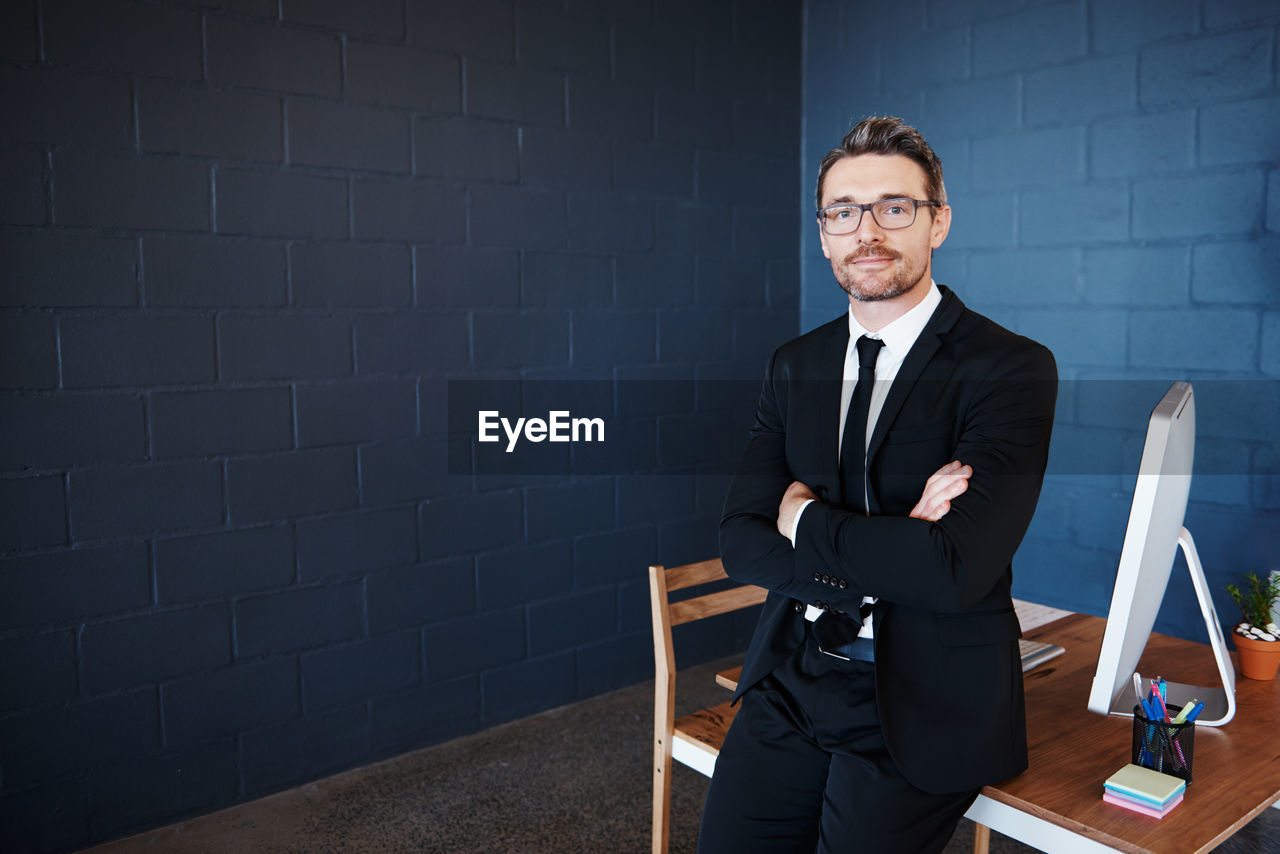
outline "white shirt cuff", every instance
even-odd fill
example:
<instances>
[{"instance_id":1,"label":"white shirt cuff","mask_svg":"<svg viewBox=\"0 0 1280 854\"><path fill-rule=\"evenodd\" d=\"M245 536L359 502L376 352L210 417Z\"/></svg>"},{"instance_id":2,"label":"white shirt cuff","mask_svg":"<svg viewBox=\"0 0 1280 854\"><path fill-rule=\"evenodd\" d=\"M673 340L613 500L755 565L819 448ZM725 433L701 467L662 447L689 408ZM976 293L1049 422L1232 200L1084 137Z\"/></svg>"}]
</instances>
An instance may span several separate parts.
<instances>
[{"instance_id":1,"label":"white shirt cuff","mask_svg":"<svg viewBox=\"0 0 1280 854\"><path fill-rule=\"evenodd\" d=\"M809 499L802 504L795 517L788 537L794 549L799 520L802 514L807 506L815 500Z\"/></svg>"}]
</instances>

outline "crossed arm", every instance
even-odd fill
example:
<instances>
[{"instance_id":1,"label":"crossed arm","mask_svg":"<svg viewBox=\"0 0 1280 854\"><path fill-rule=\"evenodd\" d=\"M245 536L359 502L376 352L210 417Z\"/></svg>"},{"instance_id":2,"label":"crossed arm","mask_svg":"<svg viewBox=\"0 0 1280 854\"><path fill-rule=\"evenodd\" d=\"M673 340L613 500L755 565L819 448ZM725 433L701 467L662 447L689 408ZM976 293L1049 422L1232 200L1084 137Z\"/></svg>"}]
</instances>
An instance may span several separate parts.
<instances>
[{"instance_id":1,"label":"crossed arm","mask_svg":"<svg viewBox=\"0 0 1280 854\"><path fill-rule=\"evenodd\" d=\"M766 378L751 439L729 494L721 527L721 552L727 572L733 577L803 601L820 594L812 573L837 571L850 585L836 594L823 584L820 595L853 604L867 594L940 612L963 610L981 599L1003 576L1032 516L1046 464L1056 391L1056 369L1048 351L1038 347L1017 351L1000 361L999 375L989 377L973 395L964 414L966 427L954 452L956 460L936 472L924 486L920 500L908 516L866 516L816 502L801 513L794 546L780 531L790 531L796 512L814 494L791 476L786 454L785 401L781 406L770 378Z\"/></svg>"},{"instance_id":2,"label":"crossed arm","mask_svg":"<svg viewBox=\"0 0 1280 854\"><path fill-rule=\"evenodd\" d=\"M968 485L968 481L973 469L956 460L944 466L928 478L920 499L908 517L936 522L950 510L952 500L964 492ZM800 481L793 481L784 494L779 506L777 524L778 531L790 539L795 528L797 516L808 502L819 500L816 494Z\"/></svg>"}]
</instances>

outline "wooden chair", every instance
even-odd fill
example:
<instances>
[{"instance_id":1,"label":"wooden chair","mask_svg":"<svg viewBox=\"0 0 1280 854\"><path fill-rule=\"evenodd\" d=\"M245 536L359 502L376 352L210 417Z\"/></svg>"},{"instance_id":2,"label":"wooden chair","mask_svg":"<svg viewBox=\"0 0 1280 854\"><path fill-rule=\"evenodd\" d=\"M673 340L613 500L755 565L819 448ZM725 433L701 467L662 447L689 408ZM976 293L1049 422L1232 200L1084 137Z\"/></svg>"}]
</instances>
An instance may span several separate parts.
<instances>
[{"instance_id":1,"label":"wooden chair","mask_svg":"<svg viewBox=\"0 0 1280 854\"><path fill-rule=\"evenodd\" d=\"M671 773L673 759L709 777L713 774L719 751L736 711L727 701L680 718L674 719L675 669L672 626L753 606L764 601L768 591L753 585L742 585L672 603L668 597L669 592L727 579L721 561L716 559L667 569L659 565L650 566L649 571L656 674L652 838L652 854L668 853ZM974 854L987 854L991 829L975 821ZM732 692L736 690L742 667L718 673L715 681Z\"/></svg>"},{"instance_id":2,"label":"wooden chair","mask_svg":"<svg viewBox=\"0 0 1280 854\"><path fill-rule=\"evenodd\" d=\"M667 569L659 565L649 567L652 619L656 671L652 845L653 854L666 854L668 849L672 759L678 761L710 777L726 733L736 711L727 701L676 720L674 716L676 675L672 634L673 626L753 606L764 601L768 591L752 585L741 585L671 603L667 597L670 592L726 579L726 574L719 558ZM716 680L727 686L736 683L736 673L718 675Z\"/></svg>"}]
</instances>

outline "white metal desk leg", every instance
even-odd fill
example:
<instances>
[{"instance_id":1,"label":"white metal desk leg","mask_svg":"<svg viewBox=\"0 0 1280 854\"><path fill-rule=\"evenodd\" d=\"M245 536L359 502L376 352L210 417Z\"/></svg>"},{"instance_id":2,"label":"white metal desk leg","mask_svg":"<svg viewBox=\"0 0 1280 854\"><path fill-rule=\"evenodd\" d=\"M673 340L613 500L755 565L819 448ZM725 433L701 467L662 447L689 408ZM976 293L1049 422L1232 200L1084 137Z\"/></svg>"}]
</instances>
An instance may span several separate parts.
<instances>
[{"instance_id":1,"label":"white metal desk leg","mask_svg":"<svg viewBox=\"0 0 1280 854\"><path fill-rule=\"evenodd\" d=\"M1117 850L1040 818L984 796L980 795L965 814L971 820L985 825L998 832L1050 854L1100 854Z\"/></svg>"}]
</instances>

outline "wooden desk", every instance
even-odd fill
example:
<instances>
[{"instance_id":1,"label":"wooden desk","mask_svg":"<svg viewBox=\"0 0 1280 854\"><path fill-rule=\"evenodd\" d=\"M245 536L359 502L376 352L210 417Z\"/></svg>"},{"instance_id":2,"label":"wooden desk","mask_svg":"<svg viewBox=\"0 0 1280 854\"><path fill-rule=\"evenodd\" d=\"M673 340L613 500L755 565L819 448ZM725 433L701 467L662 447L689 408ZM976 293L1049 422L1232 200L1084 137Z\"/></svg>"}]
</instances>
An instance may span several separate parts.
<instances>
[{"instance_id":1,"label":"wooden desk","mask_svg":"<svg viewBox=\"0 0 1280 854\"><path fill-rule=\"evenodd\" d=\"M985 789L966 814L968 818L1043 851L1070 854L1113 851L1176 854L1210 851L1280 797L1280 680L1262 682L1238 677L1236 686L1237 715L1227 726L1196 728L1193 777L1182 804L1160 821L1103 802L1103 781L1131 759L1132 719L1097 715L1086 710L1105 624L1102 618L1074 614L1025 632L1025 638L1063 645L1067 652L1025 674L1030 768L1020 776ZM1210 646L1153 633L1137 670L1147 678L1162 675L1190 684L1211 686L1219 677ZM735 690L741 667L717 674L717 683Z\"/></svg>"},{"instance_id":2,"label":"wooden desk","mask_svg":"<svg viewBox=\"0 0 1280 854\"><path fill-rule=\"evenodd\" d=\"M1028 638L1064 645L1067 653L1025 674L1030 768L1020 776L984 789L967 817L1041 850L1052 852L1118 851L1175 854L1210 851L1280 797L1280 680L1264 682L1239 677L1236 684L1237 715L1224 728L1197 727L1192 780L1182 804L1160 821L1102 802L1102 782L1131 758L1132 719L1089 713L1086 705L1106 622L1100 618L1074 614L1025 633ZM1190 684L1212 685L1218 676L1210 647L1153 633L1137 670L1146 677L1163 675Z\"/></svg>"}]
</instances>

